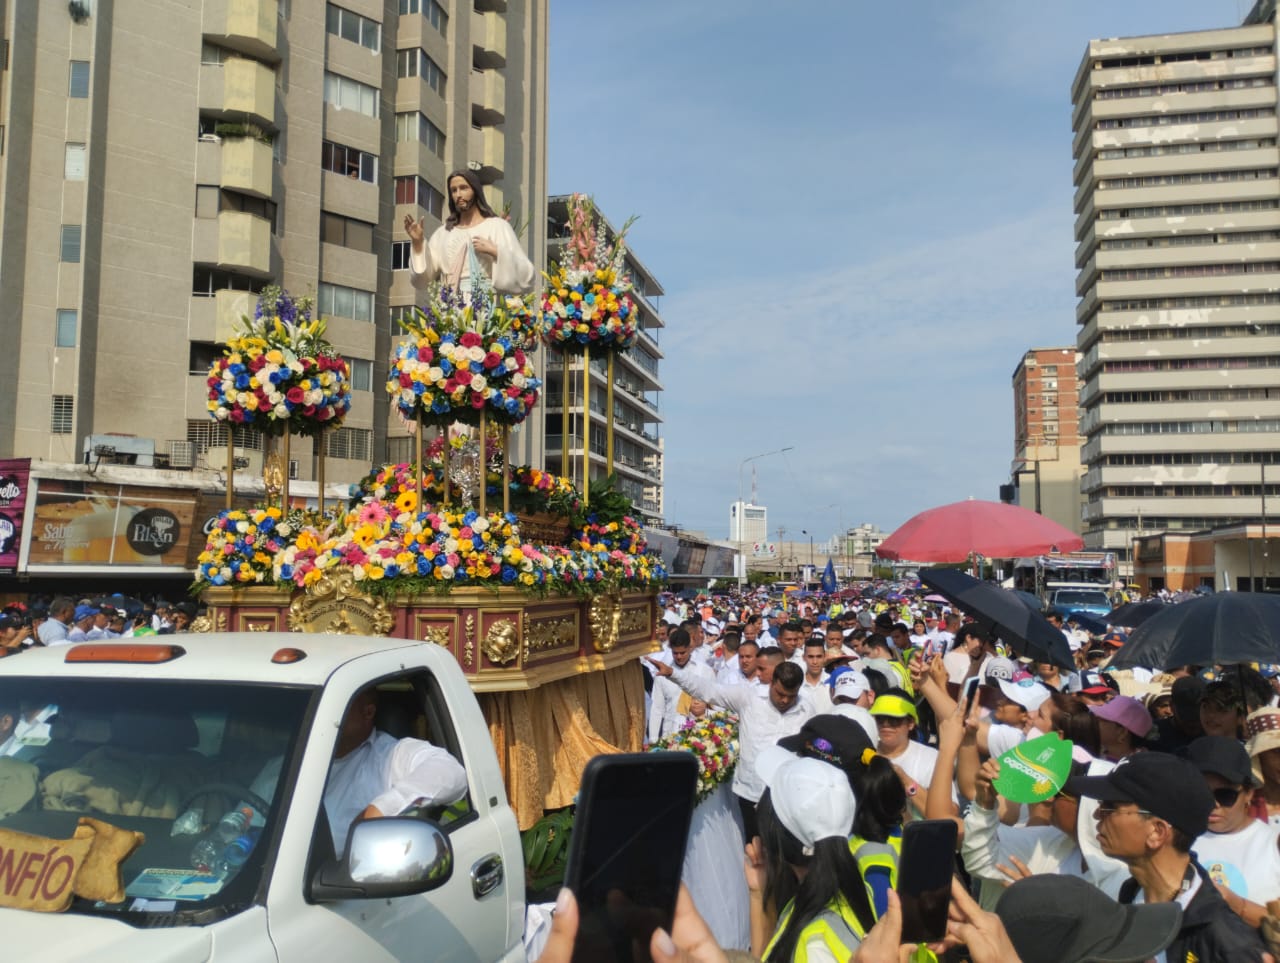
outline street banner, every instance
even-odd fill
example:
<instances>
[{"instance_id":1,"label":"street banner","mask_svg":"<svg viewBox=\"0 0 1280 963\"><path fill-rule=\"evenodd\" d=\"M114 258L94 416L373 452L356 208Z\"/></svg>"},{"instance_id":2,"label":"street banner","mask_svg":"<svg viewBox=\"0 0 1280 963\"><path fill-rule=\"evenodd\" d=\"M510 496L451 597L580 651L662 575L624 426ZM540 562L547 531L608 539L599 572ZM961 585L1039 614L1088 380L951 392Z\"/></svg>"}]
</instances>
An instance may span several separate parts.
<instances>
[{"instance_id":1,"label":"street banner","mask_svg":"<svg viewBox=\"0 0 1280 963\"><path fill-rule=\"evenodd\" d=\"M30 475L30 458L17 459L0 459L0 574L16 574L18 567L18 560L21 543L22 529Z\"/></svg>"},{"instance_id":2,"label":"street banner","mask_svg":"<svg viewBox=\"0 0 1280 963\"><path fill-rule=\"evenodd\" d=\"M34 482L34 514L26 563L28 570L77 569L125 566L185 569L196 503L195 492L42 478Z\"/></svg>"}]
</instances>

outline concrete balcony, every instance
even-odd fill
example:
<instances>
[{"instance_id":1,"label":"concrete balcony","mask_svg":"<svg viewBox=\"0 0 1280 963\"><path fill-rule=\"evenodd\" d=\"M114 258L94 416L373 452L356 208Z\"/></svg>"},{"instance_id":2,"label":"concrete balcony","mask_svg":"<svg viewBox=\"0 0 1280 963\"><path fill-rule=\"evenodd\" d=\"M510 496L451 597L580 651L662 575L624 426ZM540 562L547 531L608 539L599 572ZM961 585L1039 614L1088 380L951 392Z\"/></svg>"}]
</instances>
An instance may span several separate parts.
<instances>
[{"instance_id":1,"label":"concrete balcony","mask_svg":"<svg viewBox=\"0 0 1280 963\"><path fill-rule=\"evenodd\" d=\"M222 211L217 218L217 265L226 269L266 277L271 275L271 224L265 219L249 213L234 211Z\"/></svg>"},{"instance_id":2,"label":"concrete balcony","mask_svg":"<svg viewBox=\"0 0 1280 963\"><path fill-rule=\"evenodd\" d=\"M271 68L255 60L233 57L220 64L205 64L201 66L199 106L202 111L230 119L274 126L275 88L275 73Z\"/></svg>"},{"instance_id":3,"label":"concrete balcony","mask_svg":"<svg viewBox=\"0 0 1280 963\"><path fill-rule=\"evenodd\" d=\"M224 343L232 336L243 318L252 315L257 296L245 291L223 289L215 292L213 297L193 297L190 302L188 331L191 340Z\"/></svg>"},{"instance_id":4,"label":"concrete balcony","mask_svg":"<svg viewBox=\"0 0 1280 963\"><path fill-rule=\"evenodd\" d=\"M472 13L472 44L480 50L479 58L487 66L505 66L507 54L507 24L505 18L498 12Z\"/></svg>"},{"instance_id":5,"label":"concrete balcony","mask_svg":"<svg viewBox=\"0 0 1280 963\"><path fill-rule=\"evenodd\" d=\"M473 124L490 125L502 123L506 113L506 92L505 75L500 69L473 70L471 74L471 87L470 94L473 106Z\"/></svg>"},{"instance_id":6,"label":"concrete balcony","mask_svg":"<svg viewBox=\"0 0 1280 963\"><path fill-rule=\"evenodd\" d=\"M470 158L480 164L482 169L493 178L502 179L505 163L505 137L501 130L492 126L478 128L474 126L471 129L471 137L469 153Z\"/></svg>"},{"instance_id":7,"label":"concrete balcony","mask_svg":"<svg viewBox=\"0 0 1280 963\"><path fill-rule=\"evenodd\" d=\"M221 167L220 186L262 198L271 199L273 192L273 151L270 145L251 137L224 138L221 148Z\"/></svg>"},{"instance_id":8,"label":"concrete balcony","mask_svg":"<svg viewBox=\"0 0 1280 963\"><path fill-rule=\"evenodd\" d=\"M203 30L204 36L220 45L249 55L274 62L280 58L277 48L278 0L205 0Z\"/></svg>"}]
</instances>

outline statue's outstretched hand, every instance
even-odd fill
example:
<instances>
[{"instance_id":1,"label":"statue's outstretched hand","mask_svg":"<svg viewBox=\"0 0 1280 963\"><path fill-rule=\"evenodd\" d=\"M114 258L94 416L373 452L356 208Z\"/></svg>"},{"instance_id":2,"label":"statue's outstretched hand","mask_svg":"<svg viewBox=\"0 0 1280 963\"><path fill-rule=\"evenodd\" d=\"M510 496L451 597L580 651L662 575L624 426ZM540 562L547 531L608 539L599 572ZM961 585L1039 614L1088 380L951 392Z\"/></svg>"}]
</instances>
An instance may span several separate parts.
<instances>
[{"instance_id":1,"label":"statue's outstretched hand","mask_svg":"<svg viewBox=\"0 0 1280 963\"><path fill-rule=\"evenodd\" d=\"M415 220L412 214L406 214L404 218L404 226L413 246L414 250L420 250L425 238L425 215Z\"/></svg>"}]
</instances>

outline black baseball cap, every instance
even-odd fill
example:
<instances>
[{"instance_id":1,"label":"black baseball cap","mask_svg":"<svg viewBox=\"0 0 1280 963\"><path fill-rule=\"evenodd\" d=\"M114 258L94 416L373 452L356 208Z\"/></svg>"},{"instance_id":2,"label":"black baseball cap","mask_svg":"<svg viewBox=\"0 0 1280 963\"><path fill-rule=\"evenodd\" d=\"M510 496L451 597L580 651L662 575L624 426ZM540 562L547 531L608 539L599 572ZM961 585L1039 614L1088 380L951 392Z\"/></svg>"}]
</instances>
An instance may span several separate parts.
<instances>
[{"instance_id":1,"label":"black baseball cap","mask_svg":"<svg viewBox=\"0 0 1280 963\"><path fill-rule=\"evenodd\" d=\"M1150 959L1171 944L1181 928L1183 912L1180 903L1171 902L1123 906L1080 877L1041 874L1018 880L1005 890L995 908L1022 963L1136 963Z\"/></svg>"},{"instance_id":2,"label":"black baseball cap","mask_svg":"<svg viewBox=\"0 0 1280 963\"><path fill-rule=\"evenodd\" d=\"M1233 785L1248 787L1253 785L1251 758L1242 744L1237 740L1221 736L1203 736L1191 742L1185 751L1185 757L1202 773L1214 773Z\"/></svg>"},{"instance_id":3,"label":"black baseball cap","mask_svg":"<svg viewBox=\"0 0 1280 963\"><path fill-rule=\"evenodd\" d=\"M1081 687L1080 692L1087 694L1103 694L1109 691L1118 691L1118 684L1108 674L1095 670L1090 670L1081 674Z\"/></svg>"},{"instance_id":4,"label":"black baseball cap","mask_svg":"<svg viewBox=\"0 0 1280 963\"><path fill-rule=\"evenodd\" d=\"M1214 799L1199 770L1188 760L1161 752L1143 751L1130 756L1105 775L1077 777L1069 780L1065 789L1069 794L1103 800L1134 803L1194 839L1207 831L1209 815L1214 807Z\"/></svg>"},{"instance_id":5,"label":"black baseball cap","mask_svg":"<svg viewBox=\"0 0 1280 963\"><path fill-rule=\"evenodd\" d=\"M824 714L810 717L796 734L778 740L778 745L798 755L821 760L847 770L861 761L866 751L875 752L875 748L861 726L847 717L834 714Z\"/></svg>"}]
</instances>

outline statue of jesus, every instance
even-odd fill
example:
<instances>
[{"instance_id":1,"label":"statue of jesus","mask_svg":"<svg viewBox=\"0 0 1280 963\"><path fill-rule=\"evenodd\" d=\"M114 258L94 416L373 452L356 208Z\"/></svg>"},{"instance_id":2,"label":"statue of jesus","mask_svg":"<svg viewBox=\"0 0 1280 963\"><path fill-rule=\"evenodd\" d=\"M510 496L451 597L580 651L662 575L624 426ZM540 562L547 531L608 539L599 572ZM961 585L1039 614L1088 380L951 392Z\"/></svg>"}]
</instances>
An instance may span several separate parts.
<instances>
[{"instance_id":1,"label":"statue of jesus","mask_svg":"<svg viewBox=\"0 0 1280 963\"><path fill-rule=\"evenodd\" d=\"M534 266L523 250L512 227L503 217L497 216L484 199L481 182L471 170L456 170L447 179L449 214L444 223L427 241L424 227L425 217L405 216L404 225L411 242L410 268L413 286L421 289L438 278L443 278L454 288L464 292L469 291L470 267L469 247L474 251L477 261L498 293L514 295L526 294L533 290L536 274Z\"/></svg>"}]
</instances>

